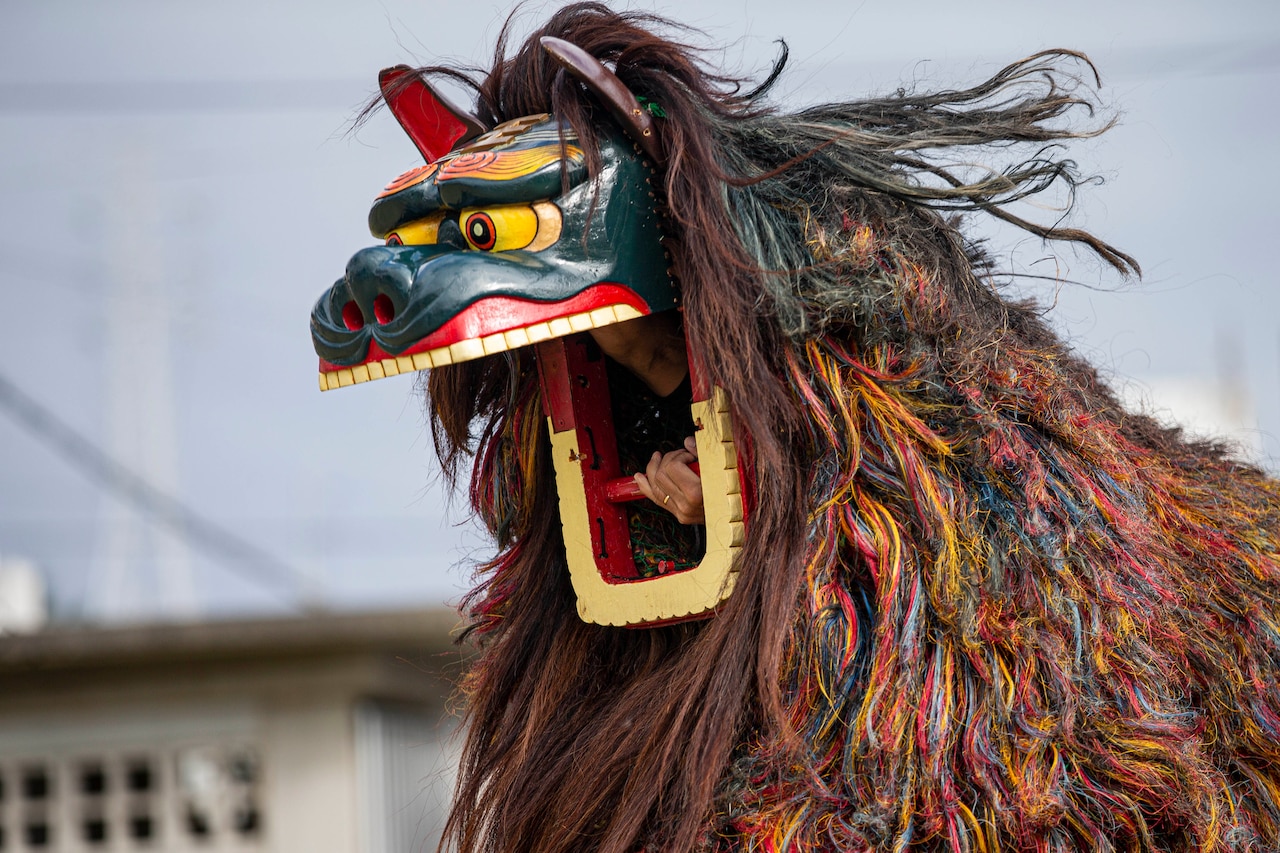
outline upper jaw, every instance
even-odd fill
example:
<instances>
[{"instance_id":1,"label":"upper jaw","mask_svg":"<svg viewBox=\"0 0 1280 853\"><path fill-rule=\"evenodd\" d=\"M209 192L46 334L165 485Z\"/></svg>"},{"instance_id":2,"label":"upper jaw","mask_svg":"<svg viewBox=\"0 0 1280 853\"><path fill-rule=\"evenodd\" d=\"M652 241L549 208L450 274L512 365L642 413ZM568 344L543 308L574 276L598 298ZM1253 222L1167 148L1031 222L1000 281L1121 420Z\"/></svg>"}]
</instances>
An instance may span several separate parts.
<instances>
[{"instance_id":1,"label":"upper jaw","mask_svg":"<svg viewBox=\"0 0 1280 853\"><path fill-rule=\"evenodd\" d=\"M312 331L316 350L323 362L335 367L357 365L369 359L371 350L388 357L455 344L460 338L446 334L450 321L466 315L468 310L502 296L508 302L529 303L522 313L509 305L504 316L476 310L462 331L469 337L484 337L550 319L539 307L569 302L595 285L604 283L611 265L605 262L556 262L533 253L518 251L490 254L439 247L374 246L361 250L349 262L346 274L318 301L312 315Z\"/></svg>"}]
</instances>

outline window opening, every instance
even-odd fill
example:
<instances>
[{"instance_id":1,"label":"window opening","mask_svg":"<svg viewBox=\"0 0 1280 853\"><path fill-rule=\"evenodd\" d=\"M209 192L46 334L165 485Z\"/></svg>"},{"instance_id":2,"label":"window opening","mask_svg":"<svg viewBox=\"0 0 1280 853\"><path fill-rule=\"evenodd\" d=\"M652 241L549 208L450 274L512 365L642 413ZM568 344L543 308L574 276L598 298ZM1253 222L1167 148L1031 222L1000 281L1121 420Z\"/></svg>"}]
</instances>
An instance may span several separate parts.
<instances>
[{"instance_id":1,"label":"window opening","mask_svg":"<svg viewBox=\"0 0 1280 853\"><path fill-rule=\"evenodd\" d=\"M23 774L22 783L23 795L25 799L40 801L48 799L50 795L50 779L47 769L43 766L34 766L26 769Z\"/></svg>"},{"instance_id":2,"label":"window opening","mask_svg":"<svg viewBox=\"0 0 1280 853\"><path fill-rule=\"evenodd\" d=\"M129 825L129 835L133 840L143 842L148 841L154 837L155 833L155 827L154 822L151 816L143 814L135 814L130 818Z\"/></svg>"},{"instance_id":3,"label":"window opening","mask_svg":"<svg viewBox=\"0 0 1280 853\"><path fill-rule=\"evenodd\" d=\"M108 839L108 825L104 818L100 816L94 816L85 819L82 824L82 835L84 840L91 845L99 845L104 844Z\"/></svg>"},{"instance_id":4,"label":"window opening","mask_svg":"<svg viewBox=\"0 0 1280 853\"><path fill-rule=\"evenodd\" d=\"M154 781L151 763L144 759L133 759L127 766L126 775L128 788L131 792L140 793L150 792L153 788Z\"/></svg>"},{"instance_id":5,"label":"window opening","mask_svg":"<svg viewBox=\"0 0 1280 853\"><path fill-rule=\"evenodd\" d=\"M27 824L25 828L26 842L27 846L31 848L38 848L42 849L49 846L51 838L51 834L49 824L43 821L35 821Z\"/></svg>"},{"instance_id":6,"label":"window opening","mask_svg":"<svg viewBox=\"0 0 1280 853\"><path fill-rule=\"evenodd\" d=\"M94 762L82 765L80 772L80 791L84 796L97 797L105 794L107 789L107 778L105 769L101 763Z\"/></svg>"},{"instance_id":7,"label":"window opening","mask_svg":"<svg viewBox=\"0 0 1280 853\"><path fill-rule=\"evenodd\" d=\"M249 803L236 808L233 821L236 832L244 836L253 836L258 834L260 826L260 813L254 804Z\"/></svg>"},{"instance_id":8,"label":"window opening","mask_svg":"<svg viewBox=\"0 0 1280 853\"><path fill-rule=\"evenodd\" d=\"M211 833L211 828L208 815L204 811L193 806L189 806L186 815L186 824L189 834L198 838L207 838Z\"/></svg>"}]
</instances>

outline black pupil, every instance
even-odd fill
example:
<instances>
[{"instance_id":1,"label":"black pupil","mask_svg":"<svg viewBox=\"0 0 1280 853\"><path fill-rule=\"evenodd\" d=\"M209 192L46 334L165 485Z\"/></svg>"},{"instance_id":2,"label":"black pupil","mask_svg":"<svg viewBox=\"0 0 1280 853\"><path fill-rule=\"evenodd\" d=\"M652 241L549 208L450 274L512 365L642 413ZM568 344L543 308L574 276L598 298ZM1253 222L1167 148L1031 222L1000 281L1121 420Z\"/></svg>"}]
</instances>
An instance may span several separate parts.
<instances>
[{"instance_id":1,"label":"black pupil","mask_svg":"<svg viewBox=\"0 0 1280 853\"><path fill-rule=\"evenodd\" d=\"M495 244L493 223L487 215L477 214L470 217L468 224L468 232L472 243L479 248L484 249L490 248Z\"/></svg>"}]
</instances>

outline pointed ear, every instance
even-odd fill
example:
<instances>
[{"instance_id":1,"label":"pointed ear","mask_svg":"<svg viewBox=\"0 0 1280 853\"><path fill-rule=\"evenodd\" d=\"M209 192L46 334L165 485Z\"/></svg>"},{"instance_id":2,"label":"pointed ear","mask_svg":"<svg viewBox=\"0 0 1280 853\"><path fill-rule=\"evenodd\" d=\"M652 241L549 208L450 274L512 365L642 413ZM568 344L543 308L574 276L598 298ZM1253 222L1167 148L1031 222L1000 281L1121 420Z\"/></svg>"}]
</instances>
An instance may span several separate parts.
<instances>
[{"instance_id":1,"label":"pointed ear","mask_svg":"<svg viewBox=\"0 0 1280 853\"><path fill-rule=\"evenodd\" d=\"M473 115L456 107L436 92L422 76L405 64L381 70L379 77L379 85L384 99L391 111L428 163L434 162L454 148L459 143L480 135L489 129Z\"/></svg>"},{"instance_id":2,"label":"pointed ear","mask_svg":"<svg viewBox=\"0 0 1280 853\"><path fill-rule=\"evenodd\" d=\"M571 42L548 36L540 38L541 45L556 62L597 96L632 139L658 167L665 163L664 150L655 125L648 111L643 108L636 97L616 75L595 57Z\"/></svg>"}]
</instances>

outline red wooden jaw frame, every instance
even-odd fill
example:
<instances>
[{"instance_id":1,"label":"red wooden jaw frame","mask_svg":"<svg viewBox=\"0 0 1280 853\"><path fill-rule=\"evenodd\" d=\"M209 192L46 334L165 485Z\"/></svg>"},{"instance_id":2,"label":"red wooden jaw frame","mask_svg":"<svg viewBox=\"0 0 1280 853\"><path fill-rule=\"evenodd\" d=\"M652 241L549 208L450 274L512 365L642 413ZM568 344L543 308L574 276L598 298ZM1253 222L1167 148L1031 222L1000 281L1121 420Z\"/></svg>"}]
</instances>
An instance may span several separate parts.
<instances>
[{"instance_id":1,"label":"red wooden jaw frame","mask_svg":"<svg viewBox=\"0 0 1280 853\"><path fill-rule=\"evenodd\" d=\"M697 618L711 612L732 591L735 558L746 534L743 486L725 395L699 381L692 358L690 362L694 397L691 407L694 417L707 526L707 552L699 567L649 578L641 577L632 551L625 502L641 498L632 478L620 469L605 359L586 333L538 343L537 360L552 443L567 557L583 620L602 624L640 626Z\"/></svg>"}]
</instances>

